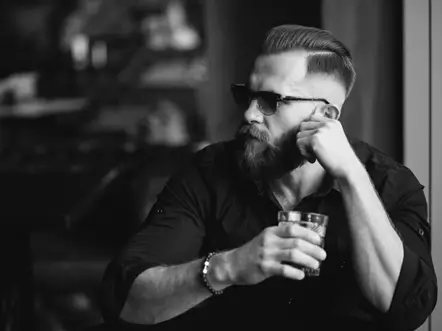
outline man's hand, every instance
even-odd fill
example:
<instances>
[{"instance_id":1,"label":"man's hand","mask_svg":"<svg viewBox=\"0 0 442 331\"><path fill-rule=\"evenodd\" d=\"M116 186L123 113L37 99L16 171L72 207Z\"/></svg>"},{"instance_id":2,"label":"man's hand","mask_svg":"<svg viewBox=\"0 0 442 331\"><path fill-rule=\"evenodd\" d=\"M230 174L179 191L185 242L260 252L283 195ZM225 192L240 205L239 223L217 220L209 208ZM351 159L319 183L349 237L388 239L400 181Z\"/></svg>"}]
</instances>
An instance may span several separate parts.
<instances>
[{"instance_id":1,"label":"man's hand","mask_svg":"<svg viewBox=\"0 0 442 331\"><path fill-rule=\"evenodd\" d=\"M320 247L321 239L319 235L310 229L289 223L282 226L276 226L267 228L251 241L244 245L227 253L226 257L229 262L230 277L233 284L240 285L249 285L259 283L272 276L281 276L297 280L303 279L305 275L301 268L306 267L315 269L319 267L319 261L323 261L326 257L325 251Z\"/></svg>"},{"instance_id":2,"label":"man's hand","mask_svg":"<svg viewBox=\"0 0 442 331\"><path fill-rule=\"evenodd\" d=\"M316 112L314 112L308 119L300 124L299 131L297 135L297 144L301 152L308 161L312 163L317 159L327 172L336 178L341 178L347 175L355 167L361 166L359 160L353 150L345 134L341 124L338 120L328 118Z\"/></svg>"}]
</instances>

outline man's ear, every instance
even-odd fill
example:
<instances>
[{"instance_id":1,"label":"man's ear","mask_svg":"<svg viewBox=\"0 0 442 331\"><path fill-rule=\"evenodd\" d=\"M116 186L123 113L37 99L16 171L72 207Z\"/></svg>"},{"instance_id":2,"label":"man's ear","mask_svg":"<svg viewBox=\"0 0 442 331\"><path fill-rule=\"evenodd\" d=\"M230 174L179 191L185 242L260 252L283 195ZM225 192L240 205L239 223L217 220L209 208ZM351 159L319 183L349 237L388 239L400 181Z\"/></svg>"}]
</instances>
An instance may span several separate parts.
<instances>
[{"instance_id":1,"label":"man's ear","mask_svg":"<svg viewBox=\"0 0 442 331\"><path fill-rule=\"evenodd\" d=\"M340 117L340 113L341 115L340 109L335 105L331 104L327 104L316 108L316 111L320 114L327 118L338 120Z\"/></svg>"},{"instance_id":2,"label":"man's ear","mask_svg":"<svg viewBox=\"0 0 442 331\"><path fill-rule=\"evenodd\" d=\"M339 120L341 113L340 107L339 109L338 106L331 104L328 105L326 105L328 115L326 115L326 116L335 120Z\"/></svg>"}]
</instances>

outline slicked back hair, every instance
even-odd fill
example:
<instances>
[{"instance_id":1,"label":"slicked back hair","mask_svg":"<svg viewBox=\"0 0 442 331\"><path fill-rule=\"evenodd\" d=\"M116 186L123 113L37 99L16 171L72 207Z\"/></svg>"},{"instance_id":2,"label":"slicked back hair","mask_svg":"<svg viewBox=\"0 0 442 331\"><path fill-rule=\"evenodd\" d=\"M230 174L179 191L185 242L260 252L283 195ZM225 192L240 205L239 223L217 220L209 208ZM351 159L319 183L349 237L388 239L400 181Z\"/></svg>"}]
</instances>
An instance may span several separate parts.
<instances>
[{"instance_id":1,"label":"slicked back hair","mask_svg":"<svg viewBox=\"0 0 442 331\"><path fill-rule=\"evenodd\" d=\"M304 49L309 53L307 59L307 73L323 73L333 75L342 81L346 90L346 96L348 96L352 89L356 78L353 61L350 52L344 44L337 39L328 31L315 28L296 25L283 25L272 28L266 35L262 47L261 55L266 55L277 54L298 49Z\"/></svg>"}]
</instances>

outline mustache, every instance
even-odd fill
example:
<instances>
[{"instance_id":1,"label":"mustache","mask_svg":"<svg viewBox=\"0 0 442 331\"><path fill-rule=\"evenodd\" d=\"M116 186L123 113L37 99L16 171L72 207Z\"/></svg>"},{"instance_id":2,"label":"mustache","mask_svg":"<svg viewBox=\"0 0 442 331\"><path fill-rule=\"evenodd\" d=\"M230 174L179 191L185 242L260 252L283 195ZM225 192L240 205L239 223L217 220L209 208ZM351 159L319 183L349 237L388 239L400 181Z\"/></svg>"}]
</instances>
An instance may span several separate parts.
<instances>
[{"instance_id":1,"label":"mustache","mask_svg":"<svg viewBox=\"0 0 442 331\"><path fill-rule=\"evenodd\" d=\"M255 126L251 125L242 125L238 131L237 136L238 137L251 137L265 143L269 143L270 139L270 136L268 132L259 129Z\"/></svg>"}]
</instances>

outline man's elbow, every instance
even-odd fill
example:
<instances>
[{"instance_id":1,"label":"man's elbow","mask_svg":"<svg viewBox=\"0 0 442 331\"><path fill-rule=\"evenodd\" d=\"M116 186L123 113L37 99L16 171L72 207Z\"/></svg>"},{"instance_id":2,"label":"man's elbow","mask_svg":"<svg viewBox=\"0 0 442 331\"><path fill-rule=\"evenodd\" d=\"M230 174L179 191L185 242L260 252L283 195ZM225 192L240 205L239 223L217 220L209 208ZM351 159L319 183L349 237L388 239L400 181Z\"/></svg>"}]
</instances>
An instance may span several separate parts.
<instances>
[{"instance_id":1,"label":"man's elbow","mask_svg":"<svg viewBox=\"0 0 442 331\"><path fill-rule=\"evenodd\" d=\"M136 286L136 279L130 286L121 281L120 272L107 272L103 278L100 289L100 305L103 318L107 323L116 324L122 321L124 322L138 324L153 324L154 319L152 319L147 306L141 304L141 298L139 298L139 290L135 288Z\"/></svg>"},{"instance_id":2,"label":"man's elbow","mask_svg":"<svg viewBox=\"0 0 442 331\"><path fill-rule=\"evenodd\" d=\"M421 326L424 323L434 310L437 300L437 283L430 281L432 283L427 285L421 293L411 298L406 299L400 306L390 307L394 309L386 313L385 315L389 330L414 330Z\"/></svg>"},{"instance_id":3,"label":"man's elbow","mask_svg":"<svg viewBox=\"0 0 442 331\"><path fill-rule=\"evenodd\" d=\"M137 300L129 295L129 296L121 311L119 318L123 321L129 323L135 324L150 325L156 324L156 319L153 313L148 310L146 306L142 306L136 303Z\"/></svg>"}]
</instances>

